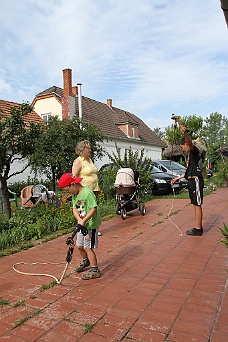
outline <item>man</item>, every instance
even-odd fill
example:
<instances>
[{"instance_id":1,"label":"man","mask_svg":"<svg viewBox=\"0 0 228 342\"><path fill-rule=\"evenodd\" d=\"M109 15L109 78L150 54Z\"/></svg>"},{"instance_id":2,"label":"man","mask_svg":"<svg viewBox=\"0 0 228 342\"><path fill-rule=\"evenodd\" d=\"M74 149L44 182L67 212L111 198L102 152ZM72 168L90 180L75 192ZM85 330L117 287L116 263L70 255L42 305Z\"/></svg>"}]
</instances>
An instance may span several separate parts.
<instances>
[{"instance_id":1,"label":"man","mask_svg":"<svg viewBox=\"0 0 228 342\"><path fill-rule=\"evenodd\" d=\"M190 200L194 207L195 213L195 227L191 229L186 231L186 235L197 236L202 236L203 232L202 224L203 214L202 210L203 198L203 192L204 182L202 172L202 161L199 150L192 142L191 138L187 134L186 127L180 124L180 129L184 137L180 140L180 145L183 151L188 155L187 164L187 168L186 173L172 180L171 184L174 184L178 179L185 178L188 180L188 187Z\"/></svg>"}]
</instances>

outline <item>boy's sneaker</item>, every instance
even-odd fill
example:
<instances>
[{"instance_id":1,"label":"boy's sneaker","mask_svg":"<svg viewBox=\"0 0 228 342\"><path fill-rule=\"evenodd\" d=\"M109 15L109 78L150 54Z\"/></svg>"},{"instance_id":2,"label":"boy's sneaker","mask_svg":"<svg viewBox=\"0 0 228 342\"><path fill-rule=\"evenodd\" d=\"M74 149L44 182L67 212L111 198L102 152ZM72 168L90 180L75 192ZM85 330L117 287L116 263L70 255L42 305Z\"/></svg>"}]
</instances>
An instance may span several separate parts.
<instances>
[{"instance_id":1,"label":"boy's sneaker","mask_svg":"<svg viewBox=\"0 0 228 342\"><path fill-rule=\"evenodd\" d=\"M85 261L82 260L75 268L76 273L77 272L81 272L87 267L90 265L90 261L89 260Z\"/></svg>"},{"instance_id":2,"label":"boy's sneaker","mask_svg":"<svg viewBox=\"0 0 228 342\"><path fill-rule=\"evenodd\" d=\"M187 236L188 235L195 236L202 236L203 232L203 228L199 229L193 228L191 229L186 231Z\"/></svg>"},{"instance_id":3,"label":"boy's sneaker","mask_svg":"<svg viewBox=\"0 0 228 342\"><path fill-rule=\"evenodd\" d=\"M98 268L98 271L93 271L92 267L89 271L83 273L82 278L83 280L87 280L95 278L97 278L101 277L101 273Z\"/></svg>"}]
</instances>

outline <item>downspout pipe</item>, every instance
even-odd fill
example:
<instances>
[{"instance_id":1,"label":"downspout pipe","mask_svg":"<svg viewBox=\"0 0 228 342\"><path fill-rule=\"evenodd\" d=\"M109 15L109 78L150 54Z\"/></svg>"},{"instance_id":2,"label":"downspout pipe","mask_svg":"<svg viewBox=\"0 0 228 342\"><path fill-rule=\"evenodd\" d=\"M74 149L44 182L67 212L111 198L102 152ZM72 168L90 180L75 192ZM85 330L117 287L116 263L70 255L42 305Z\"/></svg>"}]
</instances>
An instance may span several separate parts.
<instances>
[{"instance_id":1,"label":"downspout pipe","mask_svg":"<svg viewBox=\"0 0 228 342\"><path fill-rule=\"evenodd\" d=\"M81 88L82 84L81 83L77 83L78 89L78 99L79 115L79 119L82 120L82 95Z\"/></svg>"}]
</instances>

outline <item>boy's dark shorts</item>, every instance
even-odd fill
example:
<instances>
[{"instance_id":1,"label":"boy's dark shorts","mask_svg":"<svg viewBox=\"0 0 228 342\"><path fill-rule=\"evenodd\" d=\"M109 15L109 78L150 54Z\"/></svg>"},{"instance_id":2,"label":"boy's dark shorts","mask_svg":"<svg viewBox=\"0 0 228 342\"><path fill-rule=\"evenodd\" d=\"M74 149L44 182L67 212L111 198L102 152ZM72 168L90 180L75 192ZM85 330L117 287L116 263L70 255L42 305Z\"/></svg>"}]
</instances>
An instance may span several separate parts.
<instances>
[{"instance_id":1,"label":"boy's dark shorts","mask_svg":"<svg viewBox=\"0 0 228 342\"><path fill-rule=\"evenodd\" d=\"M201 178L195 177L197 178L192 178L188 179L188 186L189 196L192 204L196 206L201 206L203 203L203 192L204 182L203 178Z\"/></svg>"}]
</instances>

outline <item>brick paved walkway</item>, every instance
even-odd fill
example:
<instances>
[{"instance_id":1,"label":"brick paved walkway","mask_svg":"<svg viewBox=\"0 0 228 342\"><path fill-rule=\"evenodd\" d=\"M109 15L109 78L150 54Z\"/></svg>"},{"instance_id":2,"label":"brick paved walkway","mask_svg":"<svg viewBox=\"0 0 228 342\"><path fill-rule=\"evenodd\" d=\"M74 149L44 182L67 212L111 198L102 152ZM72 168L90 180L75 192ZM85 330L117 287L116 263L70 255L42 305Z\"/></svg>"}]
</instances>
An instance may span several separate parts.
<instances>
[{"instance_id":1,"label":"brick paved walkway","mask_svg":"<svg viewBox=\"0 0 228 342\"><path fill-rule=\"evenodd\" d=\"M227 274L224 270L228 268L227 248L219 242L221 235L218 231L217 226L223 227L223 223L228 223L228 188L217 190L204 199L204 235L200 237L186 236L185 230L193 227L193 209L188 200L156 199L146 204L147 212L143 218L137 209L130 214L125 221L118 217L102 223L101 229L103 236L99 237L99 247L97 251L102 277L94 280L84 281L73 270L74 265L79 259L76 249L67 271L67 276L61 284L41 291L41 286L50 284L54 279L42 276L29 276L16 273L12 268L13 264L20 262L31 263L18 265L18 269L25 272L50 273L60 279L64 268L66 253L68 248L65 243L66 235L55 240L38 245L32 249L20 252L0 259L0 298L9 301L8 305L0 306L1 315L0 326L0 340L49 342L74 341L90 342L117 341L131 342L135 341L220 342L228 342L228 305ZM177 227L166 217L174 203L172 220L183 233L182 237ZM50 264L30 264L38 262L63 263L59 265Z\"/></svg>"}]
</instances>

